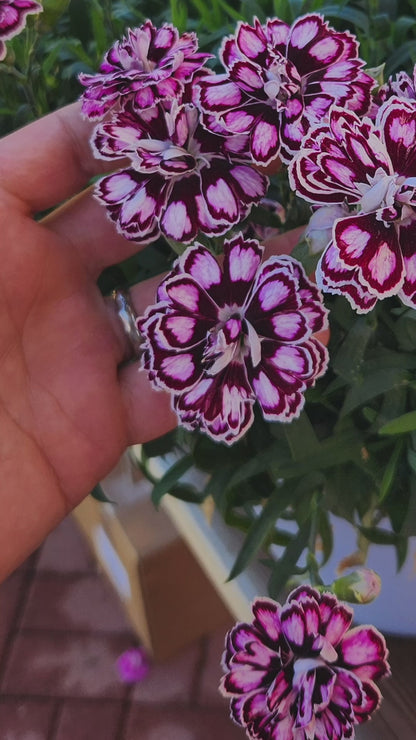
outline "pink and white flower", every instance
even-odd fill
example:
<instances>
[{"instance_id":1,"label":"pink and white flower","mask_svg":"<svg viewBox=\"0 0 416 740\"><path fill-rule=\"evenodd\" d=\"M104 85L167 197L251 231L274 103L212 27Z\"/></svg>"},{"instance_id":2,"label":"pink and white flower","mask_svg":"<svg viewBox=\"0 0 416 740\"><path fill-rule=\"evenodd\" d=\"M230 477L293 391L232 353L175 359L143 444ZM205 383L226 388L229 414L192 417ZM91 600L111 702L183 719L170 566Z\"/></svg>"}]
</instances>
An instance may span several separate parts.
<instances>
[{"instance_id":1,"label":"pink and white flower","mask_svg":"<svg viewBox=\"0 0 416 740\"><path fill-rule=\"evenodd\" d=\"M310 14L298 18L291 27L278 19L270 19L263 25L255 18L253 24L239 23L236 34L224 40L220 54L227 73L214 76L200 82L200 103L204 110L213 115L229 130L236 133L249 133L251 153L256 164L266 165L279 156L285 162L289 162L311 125L321 122L334 102L363 114L367 111L370 103L370 92L375 81L361 70L364 64L358 57L358 43L349 32L335 32L319 14Z\"/></svg>"},{"instance_id":2,"label":"pink and white flower","mask_svg":"<svg viewBox=\"0 0 416 740\"><path fill-rule=\"evenodd\" d=\"M28 14L36 14L42 11L42 5L34 0L0 0L0 60L4 59L6 55L6 46L4 42L10 39L20 33L26 25L26 18Z\"/></svg>"},{"instance_id":3,"label":"pink and white flower","mask_svg":"<svg viewBox=\"0 0 416 740\"><path fill-rule=\"evenodd\" d=\"M220 686L221 693L231 700L231 718L245 729L248 737L257 740L351 740L355 735L354 726L365 722L380 704L381 695L374 681L389 675L388 654L383 636L373 626L363 626L350 629L353 612L330 593L321 593L308 586L302 586L292 592L283 606L267 598L257 598L253 605L253 623L238 623L227 635L223 663L225 673Z\"/></svg>"},{"instance_id":4,"label":"pink and white flower","mask_svg":"<svg viewBox=\"0 0 416 740\"><path fill-rule=\"evenodd\" d=\"M197 51L198 41L195 32L180 34L173 25L166 23L158 29L148 20L138 28L128 29L126 37L114 44L106 54L97 74L79 74L79 80L86 88L82 97L82 112L90 119L101 119L110 108L129 99L134 109L138 111L152 107L162 100L179 98L184 86L211 55Z\"/></svg>"},{"instance_id":5,"label":"pink and white flower","mask_svg":"<svg viewBox=\"0 0 416 740\"><path fill-rule=\"evenodd\" d=\"M166 389L172 394L172 405L182 425L191 430L198 428L216 440L231 444L242 437L254 420L253 407L256 400L266 420L287 422L298 416L304 404L304 392L325 372L328 359L326 348L312 336L326 326L326 313L319 291L307 278L299 262L288 256L272 257L261 264L263 249L256 240L244 239L241 234L225 242L223 267L204 246L197 244L187 249L176 262L172 271L162 282L158 291L158 302L137 324L144 338L144 364L155 387Z\"/></svg>"},{"instance_id":6,"label":"pink and white flower","mask_svg":"<svg viewBox=\"0 0 416 740\"><path fill-rule=\"evenodd\" d=\"M185 243L193 241L200 230L207 235L223 234L233 225L241 221L264 195L268 184L267 178L254 170L246 153L247 136L224 136L207 131L201 122L199 110L192 104L179 105L175 102L169 112L160 106L141 113L140 117L129 107L114 116L111 121L99 125L92 140L97 156L110 159L124 157L130 158L131 166L103 178L96 187L96 197L106 205L110 218L116 222L118 230L129 239L144 243L151 242L162 233L168 238Z\"/></svg>"},{"instance_id":7,"label":"pink and white flower","mask_svg":"<svg viewBox=\"0 0 416 740\"><path fill-rule=\"evenodd\" d=\"M398 72L395 77L391 76L385 84L384 84L377 90L376 99L379 105L394 96L407 99L412 101L416 105L416 64L411 78L405 71Z\"/></svg>"},{"instance_id":8,"label":"pink and white flower","mask_svg":"<svg viewBox=\"0 0 416 740\"><path fill-rule=\"evenodd\" d=\"M334 106L330 113L329 124L312 130L303 143L301 152L294 159L289 169L290 185L305 199L315 204L325 205L344 204L349 209L346 215L335 220L332 230L332 239L322 255L316 274L318 285L325 291L345 295L356 310L361 313L370 310L379 299L397 295L407 306L416 307L416 252L414 247L416 239L416 107L410 100L391 98L379 108L375 122Z\"/></svg>"}]
</instances>

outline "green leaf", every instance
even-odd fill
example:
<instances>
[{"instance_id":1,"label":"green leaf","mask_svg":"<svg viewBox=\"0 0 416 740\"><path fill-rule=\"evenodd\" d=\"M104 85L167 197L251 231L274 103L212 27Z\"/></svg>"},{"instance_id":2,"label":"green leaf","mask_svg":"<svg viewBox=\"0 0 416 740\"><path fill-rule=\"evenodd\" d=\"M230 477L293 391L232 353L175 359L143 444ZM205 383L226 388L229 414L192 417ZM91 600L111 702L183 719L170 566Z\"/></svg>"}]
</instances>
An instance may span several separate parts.
<instances>
[{"instance_id":1,"label":"green leaf","mask_svg":"<svg viewBox=\"0 0 416 740\"><path fill-rule=\"evenodd\" d=\"M323 558L320 567L322 567L329 559L332 553L333 547L333 530L329 519L328 512L322 507L320 506L318 520L318 532L321 539L322 545Z\"/></svg>"},{"instance_id":2,"label":"green leaf","mask_svg":"<svg viewBox=\"0 0 416 740\"><path fill-rule=\"evenodd\" d=\"M170 452L174 449L176 440L176 430L174 430L154 440L147 442L142 445L144 453L147 458L162 456Z\"/></svg>"},{"instance_id":3,"label":"green leaf","mask_svg":"<svg viewBox=\"0 0 416 740\"><path fill-rule=\"evenodd\" d=\"M414 473L416 473L416 452L412 449L408 449L407 455L407 459L410 466Z\"/></svg>"},{"instance_id":4,"label":"green leaf","mask_svg":"<svg viewBox=\"0 0 416 740\"><path fill-rule=\"evenodd\" d=\"M306 413L304 411L299 418L284 426L284 432L294 460L299 460L304 459L307 455L312 455L319 450L320 444L313 427Z\"/></svg>"},{"instance_id":5,"label":"green leaf","mask_svg":"<svg viewBox=\"0 0 416 740\"><path fill-rule=\"evenodd\" d=\"M299 529L297 534L286 548L283 555L276 561L271 574L268 585L268 591L271 598L277 599L281 598L281 592L284 587L293 573L300 556L307 546L310 533L310 521L303 524Z\"/></svg>"},{"instance_id":6,"label":"green leaf","mask_svg":"<svg viewBox=\"0 0 416 740\"><path fill-rule=\"evenodd\" d=\"M178 460L177 462L172 465L154 486L152 493L152 500L155 506L158 507L162 498L165 494L170 492L170 490L179 480L193 465L193 459L191 455L186 455Z\"/></svg>"},{"instance_id":7,"label":"green leaf","mask_svg":"<svg viewBox=\"0 0 416 740\"><path fill-rule=\"evenodd\" d=\"M306 272L309 275L314 272L317 266L319 259L321 255L312 253L309 245L307 239L301 239L298 243L294 248L291 253L292 257L300 261Z\"/></svg>"},{"instance_id":8,"label":"green leaf","mask_svg":"<svg viewBox=\"0 0 416 740\"><path fill-rule=\"evenodd\" d=\"M101 58L107 49L108 45L107 35L105 26L103 9L98 1L99 0L90 0L90 14L93 34L97 50L97 55Z\"/></svg>"},{"instance_id":9,"label":"green leaf","mask_svg":"<svg viewBox=\"0 0 416 740\"><path fill-rule=\"evenodd\" d=\"M404 43L391 54L386 61L386 78L395 71L404 66L416 55L416 40L410 40Z\"/></svg>"},{"instance_id":10,"label":"green leaf","mask_svg":"<svg viewBox=\"0 0 416 740\"><path fill-rule=\"evenodd\" d=\"M398 388L408 381L408 374L401 369L393 368L384 368L370 373L360 380L357 379L356 383L347 394L342 408L340 414L342 418L358 407L365 404L370 400L394 388Z\"/></svg>"},{"instance_id":11,"label":"green leaf","mask_svg":"<svg viewBox=\"0 0 416 740\"><path fill-rule=\"evenodd\" d=\"M376 322L371 313L367 315L359 317L351 328L334 359L333 364L334 371L343 378L351 383L355 383L360 379L362 366L366 349L369 342L374 333L376 326Z\"/></svg>"},{"instance_id":12,"label":"green leaf","mask_svg":"<svg viewBox=\"0 0 416 740\"><path fill-rule=\"evenodd\" d=\"M244 482L248 479L268 469L272 463L275 463L278 458L279 452L279 443L275 442L264 450L258 453L254 458L250 458L247 462L239 466L239 467L229 482L229 488L233 488Z\"/></svg>"},{"instance_id":13,"label":"green leaf","mask_svg":"<svg viewBox=\"0 0 416 740\"><path fill-rule=\"evenodd\" d=\"M399 460L404 448L404 440L400 439L395 446L392 454L386 465L380 487L378 499L380 503L387 497L390 492L396 476Z\"/></svg>"},{"instance_id":14,"label":"green leaf","mask_svg":"<svg viewBox=\"0 0 416 740\"><path fill-rule=\"evenodd\" d=\"M402 434L416 430L416 411L411 411L396 418L384 425L379 430L379 434L384 435L391 435Z\"/></svg>"},{"instance_id":15,"label":"green leaf","mask_svg":"<svg viewBox=\"0 0 416 740\"><path fill-rule=\"evenodd\" d=\"M292 498L291 491L284 492L282 489L276 489L263 508L259 517L255 519L251 527L229 575L227 581L231 580L241 573L251 561L263 544L268 536L275 527L277 519L280 513L285 510Z\"/></svg>"},{"instance_id":16,"label":"green leaf","mask_svg":"<svg viewBox=\"0 0 416 740\"><path fill-rule=\"evenodd\" d=\"M400 541L404 539L402 535L375 526L371 527L359 526L360 532L371 542L375 544L384 545L397 545Z\"/></svg>"},{"instance_id":17,"label":"green leaf","mask_svg":"<svg viewBox=\"0 0 416 740\"><path fill-rule=\"evenodd\" d=\"M181 33L185 32L186 30L188 16L187 5L180 0L170 0L170 4L171 12L172 23L179 31Z\"/></svg>"},{"instance_id":18,"label":"green leaf","mask_svg":"<svg viewBox=\"0 0 416 740\"><path fill-rule=\"evenodd\" d=\"M355 8L347 7L340 7L340 5L324 5L319 11L326 17L330 17L346 21L351 23L366 34L369 34L369 19L367 14Z\"/></svg>"},{"instance_id":19,"label":"green leaf","mask_svg":"<svg viewBox=\"0 0 416 740\"><path fill-rule=\"evenodd\" d=\"M397 568L398 572L402 567L407 559L408 549L408 539L404 538L399 540L399 541L395 546L396 550Z\"/></svg>"},{"instance_id":20,"label":"green leaf","mask_svg":"<svg viewBox=\"0 0 416 740\"><path fill-rule=\"evenodd\" d=\"M227 509L228 502L227 493L228 484L235 471L235 465L229 465L217 469L212 473L204 490L205 497L212 496L219 511L224 515Z\"/></svg>"},{"instance_id":21,"label":"green leaf","mask_svg":"<svg viewBox=\"0 0 416 740\"><path fill-rule=\"evenodd\" d=\"M189 503L201 504L204 499L204 495L199 491L193 485L185 483L180 483L172 486L169 491L170 495L176 498Z\"/></svg>"},{"instance_id":22,"label":"green leaf","mask_svg":"<svg viewBox=\"0 0 416 740\"><path fill-rule=\"evenodd\" d=\"M312 471L323 470L339 465L342 463L353 460L361 460L362 440L357 430L353 430L336 434L321 442L319 447L315 453L298 459L297 461L285 460L276 463L273 467L275 475L285 480L302 476Z\"/></svg>"},{"instance_id":23,"label":"green leaf","mask_svg":"<svg viewBox=\"0 0 416 740\"><path fill-rule=\"evenodd\" d=\"M103 487L102 489L101 485L97 484L92 490L90 495L96 500L102 503L106 503L115 504L115 502L108 498L104 492Z\"/></svg>"}]
</instances>

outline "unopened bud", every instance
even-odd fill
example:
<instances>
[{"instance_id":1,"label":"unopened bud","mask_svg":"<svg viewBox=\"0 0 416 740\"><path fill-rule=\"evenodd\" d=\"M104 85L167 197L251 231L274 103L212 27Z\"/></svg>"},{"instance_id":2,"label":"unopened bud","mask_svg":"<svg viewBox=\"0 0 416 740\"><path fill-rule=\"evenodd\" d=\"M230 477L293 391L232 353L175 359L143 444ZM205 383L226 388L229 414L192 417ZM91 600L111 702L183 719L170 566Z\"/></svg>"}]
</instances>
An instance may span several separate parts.
<instances>
[{"instance_id":1,"label":"unopened bud","mask_svg":"<svg viewBox=\"0 0 416 740\"><path fill-rule=\"evenodd\" d=\"M379 594L381 589L381 580L378 574L371 569L365 568L360 568L350 573L335 580L332 585L332 590L339 599L352 603L363 604L369 603L375 599Z\"/></svg>"},{"instance_id":2,"label":"unopened bud","mask_svg":"<svg viewBox=\"0 0 416 740\"><path fill-rule=\"evenodd\" d=\"M332 238L332 230L334 222L339 218L345 217L348 213L343 205L332 205L318 208L312 215L305 231L305 237L308 243L311 254L320 254L328 245Z\"/></svg>"}]
</instances>

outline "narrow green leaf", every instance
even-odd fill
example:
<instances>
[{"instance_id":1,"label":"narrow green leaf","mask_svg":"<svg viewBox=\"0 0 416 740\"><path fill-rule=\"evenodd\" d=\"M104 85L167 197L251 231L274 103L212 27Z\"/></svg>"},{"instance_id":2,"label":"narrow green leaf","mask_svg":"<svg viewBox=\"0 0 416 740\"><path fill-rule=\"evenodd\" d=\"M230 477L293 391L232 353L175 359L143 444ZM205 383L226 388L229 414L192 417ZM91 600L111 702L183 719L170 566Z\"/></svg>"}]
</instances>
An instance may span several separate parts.
<instances>
[{"instance_id":1,"label":"narrow green leaf","mask_svg":"<svg viewBox=\"0 0 416 740\"><path fill-rule=\"evenodd\" d=\"M285 509L290 502L292 497L290 491L276 490L275 491L265 505L259 517L255 519L239 552L227 580L232 580L244 570L254 557L263 544L266 538L276 525L276 520L281 512Z\"/></svg>"},{"instance_id":2,"label":"narrow green leaf","mask_svg":"<svg viewBox=\"0 0 416 740\"><path fill-rule=\"evenodd\" d=\"M268 591L271 598L277 599L281 598L281 594L282 590L295 570L295 567L302 553L307 546L310 533L310 520L300 527L297 534L286 548L281 558L276 562L269 580L268 587Z\"/></svg>"},{"instance_id":3,"label":"narrow green leaf","mask_svg":"<svg viewBox=\"0 0 416 740\"><path fill-rule=\"evenodd\" d=\"M402 434L416 430L416 411L411 411L396 418L384 425L379 430L379 434L384 435L389 435Z\"/></svg>"},{"instance_id":4,"label":"narrow green leaf","mask_svg":"<svg viewBox=\"0 0 416 740\"><path fill-rule=\"evenodd\" d=\"M179 31L181 33L185 32L186 30L188 15L187 7L185 3L180 0L170 0L170 4L171 12L172 23Z\"/></svg>"},{"instance_id":5,"label":"narrow green leaf","mask_svg":"<svg viewBox=\"0 0 416 740\"><path fill-rule=\"evenodd\" d=\"M361 376L361 369L364 359L365 351L375 329L375 320L368 315L359 317L351 328L333 361L333 367L336 373L351 383L357 382Z\"/></svg>"},{"instance_id":6,"label":"narrow green leaf","mask_svg":"<svg viewBox=\"0 0 416 740\"><path fill-rule=\"evenodd\" d=\"M152 493L152 500L155 506L158 507L162 498L165 494L170 492L170 490L179 480L193 465L193 459L191 455L186 455L173 464L154 486Z\"/></svg>"},{"instance_id":7,"label":"narrow green leaf","mask_svg":"<svg viewBox=\"0 0 416 740\"><path fill-rule=\"evenodd\" d=\"M256 455L256 457L250 459L239 467L230 481L228 488L233 488L244 482L248 479L259 473L263 472L268 469L271 464L277 461L279 449L279 444L275 442L270 446Z\"/></svg>"},{"instance_id":8,"label":"narrow green leaf","mask_svg":"<svg viewBox=\"0 0 416 740\"><path fill-rule=\"evenodd\" d=\"M324 5L319 11L326 17L330 17L344 20L355 25L358 29L362 30L365 34L369 34L369 19L367 14L355 8L347 7L340 7L340 5Z\"/></svg>"},{"instance_id":9,"label":"narrow green leaf","mask_svg":"<svg viewBox=\"0 0 416 740\"><path fill-rule=\"evenodd\" d=\"M416 473L416 452L412 449L408 449L407 454L407 458L409 466L410 466L414 473Z\"/></svg>"},{"instance_id":10,"label":"narrow green leaf","mask_svg":"<svg viewBox=\"0 0 416 740\"><path fill-rule=\"evenodd\" d=\"M320 567L324 565L329 559L332 553L333 547L333 530L329 520L328 512L322 507L319 509L318 528L318 532L321 539L323 558Z\"/></svg>"},{"instance_id":11,"label":"narrow green leaf","mask_svg":"<svg viewBox=\"0 0 416 740\"><path fill-rule=\"evenodd\" d=\"M97 484L92 490L91 492L91 496L96 500L102 503L107 503L113 504L117 503L113 501L107 497L101 485Z\"/></svg>"},{"instance_id":12,"label":"narrow green leaf","mask_svg":"<svg viewBox=\"0 0 416 740\"><path fill-rule=\"evenodd\" d=\"M377 527L369 527L359 526L360 532L371 542L375 544L384 545L396 545L403 539L402 535Z\"/></svg>"},{"instance_id":13,"label":"narrow green leaf","mask_svg":"<svg viewBox=\"0 0 416 740\"><path fill-rule=\"evenodd\" d=\"M203 494L199 491L193 485L185 483L180 483L172 486L169 491L169 494L180 500L190 503L200 504L203 502L204 498Z\"/></svg>"},{"instance_id":14,"label":"narrow green leaf","mask_svg":"<svg viewBox=\"0 0 416 740\"><path fill-rule=\"evenodd\" d=\"M215 502L216 506L223 515L227 508L227 486L235 470L235 465L227 465L229 466L222 467L213 472L206 485L204 491L205 497L212 496Z\"/></svg>"},{"instance_id":15,"label":"narrow green leaf","mask_svg":"<svg viewBox=\"0 0 416 740\"><path fill-rule=\"evenodd\" d=\"M395 479L396 474L399 461L404 448L404 440L400 439L395 446L392 454L386 465L380 487L378 499L380 503L387 497L390 492L392 486Z\"/></svg>"},{"instance_id":16,"label":"narrow green leaf","mask_svg":"<svg viewBox=\"0 0 416 740\"><path fill-rule=\"evenodd\" d=\"M385 369L383 368L368 375L361 380L357 380L351 389L347 394L341 412L341 416L344 417L358 407L365 404L370 400L394 388L398 388L406 382L408 378L408 374L403 370L395 368L391 368Z\"/></svg>"},{"instance_id":17,"label":"narrow green leaf","mask_svg":"<svg viewBox=\"0 0 416 740\"><path fill-rule=\"evenodd\" d=\"M299 460L309 455L313 455L319 450L320 444L313 427L306 413L304 411L299 418L284 426L284 432L294 460Z\"/></svg>"},{"instance_id":18,"label":"narrow green leaf","mask_svg":"<svg viewBox=\"0 0 416 740\"><path fill-rule=\"evenodd\" d=\"M319 449L313 454L300 459L294 462L290 460L281 461L274 466L275 475L285 480L302 476L313 471L324 470L352 460L355 461L361 460L361 451L363 443L358 431L353 430L352 432L336 434L320 443Z\"/></svg>"},{"instance_id":19,"label":"narrow green leaf","mask_svg":"<svg viewBox=\"0 0 416 740\"><path fill-rule=\"evenodd\" d=\"M405 66L405 63L412 59L416 54L416 40L410 40L404 43L391 54L386 61L386 78L396 70Z\"/></svg>"},{"instance_id":20,"label":"narrow green leaf","mask_svg":"<svg viewBox=\"0 0 416 740\"><path fill-rule=\"evenodd\" d=\"M408 549L408 541L406 538L402 538L395 546L396 550L397 568L398 572L402 567L407 559Z\"/></svg>"},{"instance_id":21,"label":"narrow green leaf","mask_svg":"<svg viewBox=\"0 0 416 740\"><path fill-rule=\"evenodd\" d=\"M164 455L171 451L175 447L176 435L176 430L174 430L156 439L149 442L143 444L143 451L147 458L155 457Z\"/></svg>"},{"instance_id":22,"label":"narrow green leaf","mask_svg":"<svg viewBox=\"0 0 416 740\"><path fill-rule=\"evenodd\" d=\"M105 26L103 9L98 1L99 0L90 0L90 14L93 34L97 49L97 54L100 58L104 54L108 46L107 35Z\"/></svg>"}]
</instances>

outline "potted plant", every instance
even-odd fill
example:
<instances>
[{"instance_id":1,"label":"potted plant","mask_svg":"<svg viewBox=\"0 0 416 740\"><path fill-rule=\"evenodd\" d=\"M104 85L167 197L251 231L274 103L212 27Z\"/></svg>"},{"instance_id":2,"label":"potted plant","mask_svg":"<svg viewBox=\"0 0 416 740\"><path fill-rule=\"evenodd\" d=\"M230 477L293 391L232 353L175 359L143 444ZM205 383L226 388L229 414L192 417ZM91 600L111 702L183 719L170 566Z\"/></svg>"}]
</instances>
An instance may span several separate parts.
<instances>
[{"instance_id":1,"label":"potted plant","mask_svg":"<svg viewBox=\"0 0 416 740\"><path fill-rule=\"evenodd\" d=\"M5 130L11 125L10 112L23 122L79 94L81 81L83 114L97 122L91 143L96 156L111 161L114 169L95 184L95 193L119 232L142 247L140 254L101 275L102 292L162 273L154 302L136 322L142 337L143 369L157 387L169 392L178 418L178 430L140 448L140 465L153 479L155 505L167 494L193 504L213 503L226 524L245 535L228 577L237 577L258 556L268 571L267 595L254 603L253 623L240 625L227 638L222 689L231 700L233 718L254 738L353 737L353 726L367 719L380 700L374 680L388 673L386 646L375 628L348 628L353 614L337 600L370 601L379 590L377 577L363 567L373 544L392 548L399 570L407 560L409 540L415 533L416 412L414 408L416 371L416 273L413 243L416 232L416 95L413 63L416 46L412 3L388 15L378 3L326 5L322 2L258 2L249 13L245 4L219 2L211 9L171 2L169 21L157 3L151 21L131 2L90 3L88 28L79 25L80 3L45 3L45 17L28 27L29 45L18 37L10 43L0 78ZM346 521L357 540L339 559L339 575L324 570L333 553L333 525L336 518ZM152 473L151 461L161 456L172 463L159 475ZM262 664L261 676L249 684L254 654ZM292 587L287 605L281 608L275 600ZM70 35L57 43L53 23ZM197 486L189 471L203 472ZM367 657L357 658L360 643Z\"/></svg>"}]
</instances>

